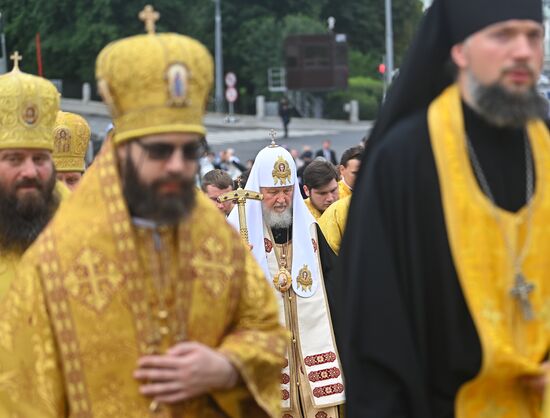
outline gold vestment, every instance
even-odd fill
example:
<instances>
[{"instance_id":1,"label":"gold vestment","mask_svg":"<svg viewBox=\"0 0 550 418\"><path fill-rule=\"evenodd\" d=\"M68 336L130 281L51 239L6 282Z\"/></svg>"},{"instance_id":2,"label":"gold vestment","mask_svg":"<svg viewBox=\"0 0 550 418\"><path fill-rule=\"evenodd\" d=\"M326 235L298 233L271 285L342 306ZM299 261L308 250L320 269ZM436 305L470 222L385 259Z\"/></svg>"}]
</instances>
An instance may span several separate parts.
<instances>
[{"instance_id":1,"label":"gold vestment","mask_svg":"<svg viewBox=\"0 0 550 418\"><path fill-rule=\"evenodd\" d=\"M339 253L341 242L345 229L349 207L351 200L351 195L350 195L335 202L327 208L318 221L321 230L327 242L333 251L338 255Z\"/></svg>"},{"instance_id":2,"label":"gold vestment","mask_svg":"<svg viewBox=\"0 0 550 418\"><path fill-rule=\"evenodd\" d=\"M16 274L16 268L23 254L22 252L14 251L0 255L0 301L9 288ZM60 203L70 195L70 192L63 182L57 181L55 186L54 193L58 193L60 201Z\"/></svg>"},{"instance_id":3,"label":"gold vestment","mask_svg":"<svg viewBox=\"0 0 550 418\"><path fill-rule=\"evenodd\" d=\"M278 417L280 413L280 376L287 340L286 331L279 325L277 305L269 285L250 253L216 208L200 193L196 193L196 206L187 220L176 227L160 229L158 241L151 233L133 225L124 201L112 145L108 145L87 173L77 191L60 208L53 221L22 259L17 279L0 307L0 416L14 418L109 418L113 417L138 418L150 417L149 406L151 400L139 394L139 382L132 377L139 357L154 351L160 354L183 338L215 348L228 357L241 375L240 383L232 390L216 391L170 407L162 406L156 417ZM157 270L167 265L164 275Z\"/></svg>"},{"instance_id":4,"label":"gold vestment","mask_svg":"<svg viewBox=\"0 0 550 418\"><path fill-rule=\"evenodd\" d=\"M304 200L304 202L312 215L315 219L317 221L318 221L322 214L318 209L314 207L312 203L310 198L308 198Z\"/></svg>"},{"instance_id":5,"label":"gold vestment","mask_svg":"<svg viewBox=\"0 0 550 418\"><path fill-rule=\"evenodd\" d=\"M534 390L529 390L517 380L520 376L540 374L540 363L547 357L550 346L550 244L547 231L550 215L550 135L544 122L538 119L527 124L527 133L530 141L536 173L536 189L533 197L531 210L526 206L515 214L494 206L478 185L469 157L458 86L450 87L430 105L428 117L431 142L439 177L443 206L451 251L463 292L480 340L482 349L482 363L478 375L460 388L455 401L455 418L489 417L494 418L537 418L541 416L541 399ZM535 286L528 297L535 314L532 320L525 319L519 302L510 293L515 284L515 272L506 242L514 246L515 253L521 250L527 239L527 252L521 267L527 281Z\"/></svg>"},{"instance_id":6,"label":"gold vestment","mask_svg":"<svg viewBox=\"0 0 550 418\"><path fill-rule=\"evenodd\" d=\"M352 194L352 189L345 183L343 179L341 179L338 183L339 195L339 199L342 199L348 196L351 196Z\"/></svg>"}]
</instances>

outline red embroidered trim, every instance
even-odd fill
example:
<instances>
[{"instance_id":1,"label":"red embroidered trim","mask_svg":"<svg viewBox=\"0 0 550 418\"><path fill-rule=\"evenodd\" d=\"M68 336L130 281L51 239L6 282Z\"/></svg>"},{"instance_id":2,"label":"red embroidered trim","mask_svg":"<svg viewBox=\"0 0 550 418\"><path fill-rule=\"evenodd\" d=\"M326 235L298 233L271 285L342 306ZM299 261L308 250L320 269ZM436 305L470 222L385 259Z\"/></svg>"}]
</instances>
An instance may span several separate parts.
<instances>
[{"instance_id":1,"label":"red embroidered trim","mask_svg":"<svg viewBox=\"0 0 550 418\"><path fill-rule=\"evenodd\" d=\"M293 418L293 416L289 414L285 414L281 417L284 418Z\"/></svg>"},{"instance_id":2,"label":"red embroidered trim","mask_svg":"<svg viewBox=\"0 0 550 418\"><path fill-rule=\"evenodd\" d=\"M316 382L324 380L326 380L339 377L341 373L339 369L337 368L332 368L328 369L325 369L317 371L313 371L308 374L308 377L311 382Z\"/></svg>"},{"instance_id":3,"label":"red embroidered trim","mask_svg":"<svg viewBox=\"0 0 550 418\"><path fill-rule=\"evenodd\" d=\"M324 353L311 356L307 356L304 360L305 364L310 367L316 365L332 362L336 360L336 354L333 352L326 352L328 353Z\"/></svg>"},{"instance_id":4,"label":"red embroidered trim","mask_svg":"<svg viewBox=\"0 0 550 418\"><path fill-rule=\"evenodd\" d=\"M317 242L313 239L311 239L313 246L313 248L315 253L317 252L318 248Z\"/></svg>"},{"instance_id":5,"label":"red embroidered trim","mask_svg":"<svg viewBox=\"0 0 550 418\"><path fill-rule=\"evenodd\" d=\"M328 416L326 412L322 411L318 412L315 416L315 418L328 418Z\"/></svg>"},{"instance_id":6,"label":"red embroidered trim","mask_svg":"<svg viewBox=\"0 0 550 418\"><path fill-rule=\"evenodd\" d=\"M290 376L288 374L284 373L282 374L281 375L281 383L284 384L288 384L290 381Z\"/></svg>"},{"instance_id":7,"label":"red embroidered trim","mask_svg":"<svg viewBox=\"0 0 550 418\"><path fill-rule=\"evenodd\" d=\"M282 392L282 399L284 400L288 400L290 397L289 391L285 389L283 389Z\"/></svg>"},{"instance_id":8,"label":"red embroidered trim","mask_svg":"<svg viewBox=\"0 0 550 418\"><path fill-rule=\"evenodd\" d=\"M266 253L270 253L272 251L273 245L271 241L269 239L265 238L264 239L264 246Z\"/></svg>"},{"instance_id":9,"label":"red embroidered trim","mask_svg":"<svg viewBox=\"0 0 550 418\"><path fill-rule=\"evenodd\" d=\"M338 383L337 384L333 384L321 387L315 388L313 391L314 396L317 398L328 396L336 394L341 393L344 391L344 387L342 384Z\"/></svg>"}]
</instances>

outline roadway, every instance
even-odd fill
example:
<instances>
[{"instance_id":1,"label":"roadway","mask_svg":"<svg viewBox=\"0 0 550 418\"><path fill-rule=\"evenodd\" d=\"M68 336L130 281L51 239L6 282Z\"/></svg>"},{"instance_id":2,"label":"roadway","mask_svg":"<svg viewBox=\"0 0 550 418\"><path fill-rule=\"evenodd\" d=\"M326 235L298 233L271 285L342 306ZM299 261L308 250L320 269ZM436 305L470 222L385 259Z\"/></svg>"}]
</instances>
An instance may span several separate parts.
<instances>
[{"instance_id":1,"label":"roadway","mask_svg":"<svg viewBox=\"0 0 550 418\"><path fill-rule=\"evenodd\" d=\"M331 139L333 147L339 159L344 150L360 143L361 139L369 132L372 122L361 122L356 124L340 121L295 118L291 121L289 129L290 138L282 138L282 127L278 117L267 117L260 120L251 115L239 115L236 123L227 123L225 115L209 113L204 120L208 130L207 141L215 153L224 149L233 148L236 154L243 162L254 158L258 151L270 143L269 130L274 129L278 130L278 137L277 142L290 148L294 148L301 152L304 146L309 146L314 151L319 150L324 139ZM90 124L93 134L100 138L104 137L107 127L111 120L106 110L100 103L94 102L87 104L74 100L62 99L62 110L78 113L85 117Z\"/></svg>"}]
</instances>

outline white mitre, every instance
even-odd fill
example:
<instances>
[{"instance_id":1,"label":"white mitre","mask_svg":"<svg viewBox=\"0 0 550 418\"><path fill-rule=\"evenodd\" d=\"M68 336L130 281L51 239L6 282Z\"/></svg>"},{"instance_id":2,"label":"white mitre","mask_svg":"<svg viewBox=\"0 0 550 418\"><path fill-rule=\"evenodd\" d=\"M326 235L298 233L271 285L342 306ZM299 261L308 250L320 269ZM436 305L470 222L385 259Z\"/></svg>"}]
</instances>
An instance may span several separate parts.
<instances>
[{"instance_id":1,"label":"white mitre","mask_svg":"<svg viewBox=\"0 0 550 418\"><path fill-rule=\"evenodd\" d=\"M317 256L318 246L316 241L315 220L305 204L301 195L297 178L295 162L289 152L280 146L272 144L259 152L252 167L245 189L251 191L260 192L260 187L276 187L295 186L293 194L292 243L292 286L297 295L304 297L310 297L314 295L318 288L321 275ZM264 227L262 211L262 202L249 199L246 203L246 218L250 243L253 247L252 252L270 282L272 278L268 266L264 242ZM311 273L312 285L305 287L298 281L300 272L305 268ZM238 209L236 205L228 217L229 223L239 230Z\"/></svg>"}]
</instances>

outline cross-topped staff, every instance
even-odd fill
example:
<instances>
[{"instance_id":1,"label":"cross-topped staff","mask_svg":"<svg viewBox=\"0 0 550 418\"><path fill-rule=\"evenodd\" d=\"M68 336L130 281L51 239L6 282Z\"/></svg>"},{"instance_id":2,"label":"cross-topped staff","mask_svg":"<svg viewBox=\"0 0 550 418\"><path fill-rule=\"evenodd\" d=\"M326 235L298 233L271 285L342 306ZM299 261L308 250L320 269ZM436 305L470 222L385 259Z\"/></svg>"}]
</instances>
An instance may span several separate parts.
<instances>
[{"instance_id":1,"label":"cross-topped staff","mask_svg":"<svg viewBox=\"0 0 550 418\"><path fill-rule=\"evenodd\" d=\"M245 207L247 200L256 200L260 201L263 200L263 195L260 193L254 191L244 190L241 185L241 179L239 178L238 182L238 186L237 190L232 191L219 196L218 196L217 200L221 203L229 201L232 201L238 205L238 211L240 231L241 238L248 244L249 242L248 232L246 220L246 214Z\"/></svg>"},{"instance_id":2,"label":"cross-topped staff","mask_svg":"<svg viewBox=\"0 0 550 418\"><path fill-rule=\"evenodd\" d=\"M18 51L15 51L10 57L10 59L14 62L14 66L13 68L14 70L18 70L19 68L19 61L21 61L23 57L20 55Z\"/></svg>"},{"instance_id":3,"label":"cross-topped staff","mask_svg":"<svg viewBox=\"0 0 550 418\"><path fill-rule=\"evenodd\" d=\"M154 9L151 5L146 5L143 10L139 14L139 19L145 23L145 28L148 34L154 34L156 29L155 24L160 18L160 14L156 11Z\"/></svg>"}]
</instances>

